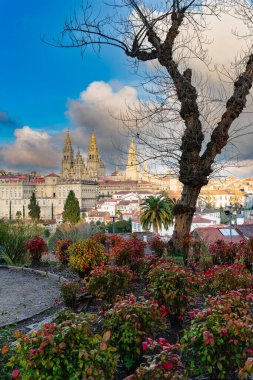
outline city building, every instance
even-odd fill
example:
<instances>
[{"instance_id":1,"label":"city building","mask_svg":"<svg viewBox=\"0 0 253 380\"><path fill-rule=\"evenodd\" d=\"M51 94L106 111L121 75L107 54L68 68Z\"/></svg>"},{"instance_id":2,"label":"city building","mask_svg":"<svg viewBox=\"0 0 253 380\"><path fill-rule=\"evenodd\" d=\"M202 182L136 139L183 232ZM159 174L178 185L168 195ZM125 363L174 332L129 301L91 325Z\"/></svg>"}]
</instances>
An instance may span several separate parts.
<instances>
[{"instance_id":1,"label":"city building","mask_svg":"<svg viewBox=\"0 0 253 380\"><path fill-rule=\"evenodd\" d=\"M64 180L58 175L53 173L44 177L32 178L33 179L13 178L1 178L0 185L0 218L15 219L18 211L25 218L29 218L28 213L29 211L28 206L32 193L35 193L37 201L41 210L41 219L46 220L55 219L56 215L62 214L65 202L70 190L73 190L79 202L81 212L84 212L95 207L96 200L98 195L98 185L96 181L92 180Z\"/></svg>"},{"instance_id":2,"label":"city building","mask_svg":"<svg viewBox=\"0 0 253 380\"><path fill-rule=\"evenodd\" d=\"M99 177L105 176L105 166L102 161L94 132L92 133L88 150L88 156L86 164L85 164L79 148L75 156L74 151L73 150L69 131L67 131L63 152L62 163L62 168L61 175L63 179L84 180L91 179L95 180Z\"/></svg>"}]
</instances>

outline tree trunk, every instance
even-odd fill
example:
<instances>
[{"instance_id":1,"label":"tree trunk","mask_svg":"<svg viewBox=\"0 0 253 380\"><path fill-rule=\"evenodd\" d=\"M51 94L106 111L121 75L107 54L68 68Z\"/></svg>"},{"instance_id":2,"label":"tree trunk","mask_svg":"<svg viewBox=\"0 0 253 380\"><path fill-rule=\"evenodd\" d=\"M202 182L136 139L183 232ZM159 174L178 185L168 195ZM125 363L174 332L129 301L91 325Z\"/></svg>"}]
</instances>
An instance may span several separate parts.
<instances>
[{"instance_id":1,"label":"tree trunk","mask_svg":"<svg viewBox=\"0 0 253 380\"><path fill-rule=\"evenodd\" d=\"M187 266L188 253L189 247L187 244L182 244L183 240L187 237L190 232L193 217L196 210L196 203L202 186L196 187L188 185L184 185L180 202L174 207L175 223L173 237L172 236L173 244L175 249L180 249L183 256L184 262Z\"/></svg>"}]
</instances>

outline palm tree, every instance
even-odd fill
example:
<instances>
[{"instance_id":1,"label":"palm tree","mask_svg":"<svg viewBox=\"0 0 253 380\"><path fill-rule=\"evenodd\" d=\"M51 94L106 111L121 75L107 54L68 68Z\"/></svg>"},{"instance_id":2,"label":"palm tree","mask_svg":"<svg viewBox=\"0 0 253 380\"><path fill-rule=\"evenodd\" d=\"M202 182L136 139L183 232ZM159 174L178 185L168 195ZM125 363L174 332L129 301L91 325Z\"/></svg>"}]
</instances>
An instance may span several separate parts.
<instances>
[{"instance_id":1,"label":"palm tree","mask_svg":"<svg viewBox=\"0 0 253 380\"><path fill-rule=\"evenodd\" d=\"M171 199L163 195L157 196L150 196L141 202L141 211L140 218L143 228L148 229L152 226L155 233L158 233L158 229L163 226L167 229L169 225L173 224L173 209L176 203L177 203L176 199Z\"/></svg>"}]
</instances>

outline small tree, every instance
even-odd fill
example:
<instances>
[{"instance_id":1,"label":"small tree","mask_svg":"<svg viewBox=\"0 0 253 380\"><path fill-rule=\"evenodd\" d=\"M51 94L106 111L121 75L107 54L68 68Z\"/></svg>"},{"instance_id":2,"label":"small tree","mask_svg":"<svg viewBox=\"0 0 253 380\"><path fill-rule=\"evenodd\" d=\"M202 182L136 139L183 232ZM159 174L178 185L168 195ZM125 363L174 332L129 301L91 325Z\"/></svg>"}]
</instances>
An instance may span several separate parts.
<instances>
[{"instance_id":1,"label":"small tree","mask_svg":"<svg viewBox=\"0 0 253 380\"><path fill-rule=\"evenodd\" d=\"M30 197L30 202L28 206L29 211L28 214L30 218L34 221L39 220L40 218L40 207L36 199L35 193L33 191L31 198Z\"/></svg>"},{"instance_id":2,"label":"small tree","mask_svg":"<svg viewBox=\"0 0 253 380\"><path fill-rule=\"evenodd\" d=\"M70 190L68 196L64 205L63 220L65 222L69 222L73 224L77 223L80 219L80 208L78 199L77 199L73 190Z\"/></svg>"}]
</instances>

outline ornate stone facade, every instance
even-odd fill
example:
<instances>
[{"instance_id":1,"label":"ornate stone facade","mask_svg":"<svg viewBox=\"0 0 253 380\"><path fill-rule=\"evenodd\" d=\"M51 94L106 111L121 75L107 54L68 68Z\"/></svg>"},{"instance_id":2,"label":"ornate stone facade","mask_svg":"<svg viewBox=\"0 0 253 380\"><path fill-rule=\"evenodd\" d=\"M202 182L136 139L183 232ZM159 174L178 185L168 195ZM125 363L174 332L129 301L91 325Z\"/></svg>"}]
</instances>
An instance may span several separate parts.
<instances>
[{"instance_id":1,"label":"ornate stone facade","mask_svg":"<svg viewBox=\"0 0 253 380\"><path fill-rule=\"evenodd\" d=\"M67 132L64 149L63 148L62 166L62 170L61 175L63 179L84 180L95 180L100 177L104 177L106 168L104 164L101 159L99 148L97 147L96 138L93 131L92 134L89 146L88 151L87 163L85 163L79 149L79 147L76 156L74 155L74 151L72 147L69 130Z\"/></svg>"}]
</instances>

